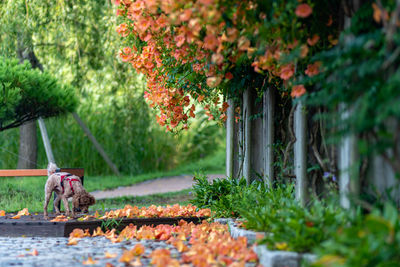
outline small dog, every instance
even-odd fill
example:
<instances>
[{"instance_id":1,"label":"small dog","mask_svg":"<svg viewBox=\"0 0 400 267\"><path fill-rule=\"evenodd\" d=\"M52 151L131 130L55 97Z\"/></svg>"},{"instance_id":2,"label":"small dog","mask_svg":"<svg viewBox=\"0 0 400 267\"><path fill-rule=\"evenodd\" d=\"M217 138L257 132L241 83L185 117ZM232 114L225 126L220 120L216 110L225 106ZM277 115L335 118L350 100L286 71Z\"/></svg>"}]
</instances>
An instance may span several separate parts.
<instances>
[{"instance_id":1,"label":"small dog","mask_svg":"<svg viewBox=\"0 0 400 267\"><path fill-rule=\"evenodd\" d=\"M95 204L95 198L85 190L82 184L80 177L68 173L62 172L56 172L58 168L54 163L49 163L47 170L48 174L48 178L45 187L44 217L47 221L48 217L47 208L53 191L57 193L57 197L54 201L54 207L56 211L56 215L60 214L59 206L60 200L62 200L66 212L66 216L75 216L74 211L75 209L79 209L83 212L88 213L88 207ZM72 197L72 201L73 207L72 212L70 212L68 201L68 197Z\"/></svg>"}]
</instances>

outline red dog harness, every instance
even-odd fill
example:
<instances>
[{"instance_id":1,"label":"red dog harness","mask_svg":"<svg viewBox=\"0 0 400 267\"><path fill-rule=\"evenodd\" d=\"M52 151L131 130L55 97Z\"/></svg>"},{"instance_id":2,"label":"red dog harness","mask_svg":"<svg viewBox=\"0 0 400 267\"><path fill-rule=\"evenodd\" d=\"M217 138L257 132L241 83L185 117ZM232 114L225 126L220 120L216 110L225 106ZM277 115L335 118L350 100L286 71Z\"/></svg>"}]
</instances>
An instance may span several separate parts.
<instances>
[{"instance_id":1,"label":"red dog harness","mask_svg":"<svg viewBox=\"0 0 400 267\"><path fill-rule=\"evenodd\" d=\"M72 181L76 181L80 182L80 180L75 178L71 178L72 174L67 174L63 175L60 175L61 179L60 183L62 188L62 193L64 193L64 188L63 181L65 180L69 182L71 190L72 190L72 193L74 193L74 190L72 185Z\"/></svg>"}]
</instances>

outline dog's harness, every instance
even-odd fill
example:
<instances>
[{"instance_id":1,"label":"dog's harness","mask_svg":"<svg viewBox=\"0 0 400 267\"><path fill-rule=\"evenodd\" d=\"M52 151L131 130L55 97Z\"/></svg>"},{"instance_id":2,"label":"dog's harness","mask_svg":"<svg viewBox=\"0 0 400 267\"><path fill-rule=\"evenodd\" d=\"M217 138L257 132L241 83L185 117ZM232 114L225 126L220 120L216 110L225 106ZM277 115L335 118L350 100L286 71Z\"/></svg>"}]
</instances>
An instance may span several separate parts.
<instances>
[{"instance_id":1,"label":"dog's harness","mask_svg":"<svg viewBox=\"0 0 400 267\"><path fill-rule=\"evenodd\" d=\"M68 174L70 173L63 175L59 174L61 178L60 182L62 189L62 193L64 193L64 188L63 181L65 180L69 182L71 190L72 190L72 193L74 193L74 190L72 185L72 181L76 181L80 182L80 180L75 178L71 178L72 174Z\"/></svg>"}]
</instances>

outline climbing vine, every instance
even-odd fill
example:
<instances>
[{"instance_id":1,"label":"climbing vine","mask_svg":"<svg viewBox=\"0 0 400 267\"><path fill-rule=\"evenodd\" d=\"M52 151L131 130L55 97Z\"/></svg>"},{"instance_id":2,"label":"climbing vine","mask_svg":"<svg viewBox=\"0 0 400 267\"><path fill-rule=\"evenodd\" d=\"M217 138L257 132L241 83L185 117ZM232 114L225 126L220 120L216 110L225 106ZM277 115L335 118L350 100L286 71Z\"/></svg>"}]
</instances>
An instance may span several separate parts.
<instances>
[{"instance_id":1,"label":"climbing vine","mask_svg":"<svg viewBox=\"0 0 400 267\"><path fill-rule=\"evenodd\" d=\"M266 82L277 87L285 96L299 97L306 93L307 87L297 81L300 76L314 76L320 72L320 63L313 61L312 57L316 52L332 47L337 43L338 29L338 21L334 15L339 7L339 1L299 1L295 0L273 1L182 0L152 1L143 1L119 0L114 2L118 7L116 12L122 22L116 30L126 42L119 54L122 61L129 63L139 72L143 73L148 79L145 97L152 108L158 109L157 121L169 130L188 127L188 117L195 117L196 103L202 104L210 120L215 119L225 120L228 104L221 99L221 93L225 97L234 97L243 92L246 79L251 82L260 79L264 81L257 89L262 91Z\"/></svg>"}]
</instances>

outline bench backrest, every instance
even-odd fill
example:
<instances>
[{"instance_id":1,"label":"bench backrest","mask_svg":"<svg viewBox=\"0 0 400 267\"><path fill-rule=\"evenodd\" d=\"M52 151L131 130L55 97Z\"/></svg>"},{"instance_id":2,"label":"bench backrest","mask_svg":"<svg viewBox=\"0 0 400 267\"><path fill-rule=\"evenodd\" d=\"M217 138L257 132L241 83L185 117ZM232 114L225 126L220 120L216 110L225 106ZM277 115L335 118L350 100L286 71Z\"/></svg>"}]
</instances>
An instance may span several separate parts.
<instances>
[{"instance_id":1,"label":"bench backrest","mask_svg":"<svg viewBox=\"0 0 400 267\"><path fill-rule=\"evenodd\" d=\"M39 176L47 176L47 169L7 169L5 170L0 170L0 177L20 177ZM67 172L73 174L77 176L82 177L84 176L84 169L82 168L60 168L61 173L62 172Z\"/></svg>"}]
</instances>

